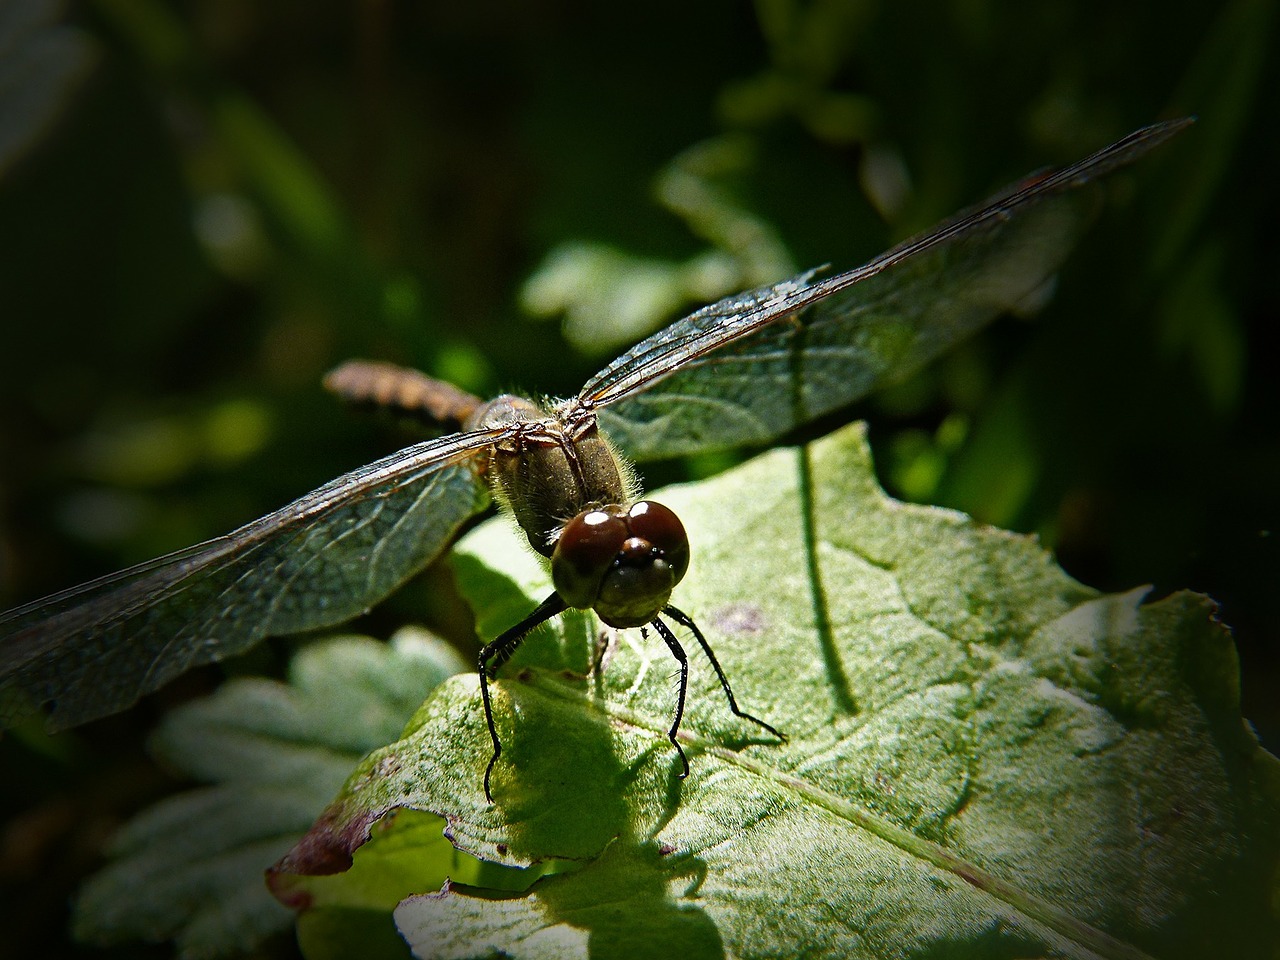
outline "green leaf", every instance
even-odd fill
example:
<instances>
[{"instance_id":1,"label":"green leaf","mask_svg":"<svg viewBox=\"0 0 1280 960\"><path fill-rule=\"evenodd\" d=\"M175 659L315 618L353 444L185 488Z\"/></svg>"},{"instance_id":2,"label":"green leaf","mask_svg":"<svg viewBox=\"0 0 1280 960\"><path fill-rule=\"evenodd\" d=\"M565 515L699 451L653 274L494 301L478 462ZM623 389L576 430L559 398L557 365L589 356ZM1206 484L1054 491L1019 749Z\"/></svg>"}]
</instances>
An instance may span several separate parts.
<instances>
[{"instance_id":1,"label":"green leaf","mask_svg":"<svg viewBox=\"0 0 1280 960\"><path fill-rule=\"evenodd\" d=\"M423 694L463 667L450 646L420 630L406 627L385 644L361 637L338 637L304 648L291 663L288 685L259 679L233 679L212 696L173 711L158 730L150 746L156 757L178 772L213 785L168 798L130 821L112 841L113 862L87 882L75 907L75 937L102 945L137 939L176 941L181 957L217 957L242 953L268 934L289 928L294 916L267 891L263 870L296 842L363 754L397 736Z\"/></svg>"},{"instance_id":2,"label":"green leaf","mask_svg":"<svg viewBox=\"0 0 1280 960\"><path fill-rule=\"evenodd\" d=\"M473 871L445 887L404 888L395 921L418 957L668 956L675 941L688 957L1138 957L1265 956L1279 932L1273 905L1279 835L1280 768L1240 718L1235 647L1207 598L1182 593L1144 604L1144 591L1104 596L1070 579L1032 539L984 527L954 512L893 502L875 484L862 427L851 427L805 449L776 450L706 483L663 491L660 498L682 515L694 545L694 567L673 599L702 625L743 706L787 732L785 745L731 715L711 670L696 651L682 736L692 770L686 781L665 732L674 709L673 664L662 645L631 630L615 638L604 674L583 678L595 643L593 620L577 614L533 633L496 685L495 714L504 749L493 778L495 805L486 804L480 781L491 750L474 675L454 677L427 700L399 742L369 755L304 842L277 866L284 874L332 872L393 809L410 808L443 818L456 848L481 860L530 869L522 893L477 882ZM490 637L550 591L544 575L504 521L477 528L458 548L459 579L478 608L480 634Z\"/></svg>"},{"instance_id":3,"label":"green leaf","mask_svg":"<svg viewBox=\"0 0 1280 960\"><path fill-rule=\"evenodd\" d=\"M0 177L4 176L31 147L56 124L94 61L96 52L87 36L78 30L60 23L61 6L51 0L11 0L0 12L0 49L5 53L0 65Z\"/></svg>"}]
</instances>

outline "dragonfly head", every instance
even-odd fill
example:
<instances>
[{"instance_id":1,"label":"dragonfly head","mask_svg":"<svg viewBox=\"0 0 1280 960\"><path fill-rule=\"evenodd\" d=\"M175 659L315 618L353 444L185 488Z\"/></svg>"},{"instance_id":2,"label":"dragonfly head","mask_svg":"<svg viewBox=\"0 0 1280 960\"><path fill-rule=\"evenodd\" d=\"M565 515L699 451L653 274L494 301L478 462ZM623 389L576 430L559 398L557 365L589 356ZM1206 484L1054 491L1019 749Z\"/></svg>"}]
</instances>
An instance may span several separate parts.
<instances>
[{"instance_id":1,"label":"dragonfly head","mask_svg":"<svg viewBox=\"0 0 1280 960\"><path fill-rule=\"evenodd\" d=\"M628 508L613 504L584 511L565 524L552 556L552 573L556 590L569 606L581 609L594 609L604 623L618 628L638 626L651 622L666 604L675 585L683 578L689 563L689 543L682 523L670 509L651 501L639 501Z\"/></svg>"}]
</instances>

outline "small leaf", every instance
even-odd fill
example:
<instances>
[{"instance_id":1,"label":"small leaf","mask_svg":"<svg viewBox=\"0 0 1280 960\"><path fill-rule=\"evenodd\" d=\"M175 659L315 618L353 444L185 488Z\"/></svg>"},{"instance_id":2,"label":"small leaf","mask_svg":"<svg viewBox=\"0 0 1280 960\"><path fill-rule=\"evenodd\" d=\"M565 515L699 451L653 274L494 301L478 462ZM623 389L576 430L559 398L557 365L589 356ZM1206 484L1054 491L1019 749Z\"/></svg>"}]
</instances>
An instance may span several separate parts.
<instances>
[{"instance_id":1,"label":"small leaf","mask_svg":"<svg viewBox=\"0 0 1280 960\"><path fill-rule=\"evenodd\" d=\"M113 840L113 862L87 882L75 907L75 937L102 945L137 939L175 939L183 957L220 957L245 951L266 935L288 928L294 916L268 893L263 869L295 843L365 751L396 737L424 693L463 668L455 652L426 632L407 627L385 644L361 637L338 637L304 648L291 663L288 685L257 679L233 679L212 696L172 712L158 729L151 746L156 756L176 771L214 785L163 800L128 823Z\"/></svg>"},{"instance_id":2,"label":"small leaf","mask_svg":"<svg viewBox=\"0 0 1280 960\"><path fill-rule=\"evenodd\" d=\"M784 745L730 714L713 673L695 650L682 738L692 771L685 781L665 732L674 711L673 664L662 644L625 630L614 641L605 674L584 678L595 634L579 620L532 634L495 686L495 717L504 748L493 778L495 805L486 804L480 781L491 750L474 675L455 677L428 699L399 741L367 757L305 841L277 866L282 872L333 872L390 811L407 807L442 817L457 849L485 861L529 869L523 893L473 881L404 890L395 920L417 957L668 956L675 941L686 957L1142 957L1263 956L1279 934L1271 893L1279 851L1280 768L1240 719L1235 647L1207 598L1182 593L1144 604L1144 590L1104 597L1069 578L1032 539L984 527L954 512L893 502L875 485L862 428L853 427L803 450L777 450L706 483L663 491L658 497L682 515L694 545L694 565L674 601L701 623L743 706L789 734ZM461 580L473 602L528 609L550 589L505 522L482 526L459 545ZM480 608L484 636L503 627Z\"/></svg>"},{"instance_id":3,"label":"small leaf","mask_svg":"<svg viewBox=\"0 0 1280 960\"><path fill-rule=\"evenodd\" d=\"M85 34L74 28L60 23L61 5L51 0L9 0L0 10L0 113L0 177L7 173L20 157L45 135L68 107L77 88L92 66L96 52Z\"/></svg>"}]
</instances>

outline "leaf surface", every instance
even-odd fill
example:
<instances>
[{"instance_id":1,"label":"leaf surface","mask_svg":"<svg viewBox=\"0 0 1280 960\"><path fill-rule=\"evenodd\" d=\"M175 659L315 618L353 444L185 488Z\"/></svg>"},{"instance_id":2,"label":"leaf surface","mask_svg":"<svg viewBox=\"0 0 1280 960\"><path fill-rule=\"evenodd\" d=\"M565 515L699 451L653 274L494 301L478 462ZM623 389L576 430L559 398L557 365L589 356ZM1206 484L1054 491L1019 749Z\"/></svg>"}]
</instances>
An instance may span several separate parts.
<instances>
[{"instance_id":1,"label":"leaf surface","mask_svg":"<svg viewBox=\"0 0 1280 960\"><path fill-rule=\"evenodd\" d=\"M73 931L78 939L106 945L135 939L176 941L181 957L233 956L248 950L262 937L289 928L294 915L269 894L263 876L265 867L296 843L363 754L396 736L424 693L463 667L452 649L424 631L406 627L388 645L358 636L337 637L305 648L292 661L288 684L245 678L231 680L210 697L171 712L156 733L150 747L157 758L176 771L210 785L163 800L128 823L113 840L113 862L87 882L76 906Z\"/></svg>"},{"instance_id":2,"label":"leaf surface","mask_svg":"<svg viewBox=\"0 0 1280 960\"><path fill-rule=\"evenodd\" d=\"M394 918L417 956L667 956L674 941L691 957L1196 957L1211 953L1261 957L1278 932L1270 902L1277 861L1278 766L1240 719L1234 646L1208 599L1185 593L1144 604L1144 590L1104 597L1074 581L1032 539L984 527L954 512L893 502L876 486L862 429L853 426L805 449L776 450L708 482L657 495L683 517L694 545L693 568L673 598L705 631L743 706L789 734L784 745L730 714L713 673L683 629L693 669L682 735L692 772L684 782L666 732L674 707L673 662L658 639L622 631L610 645L604 672L587 675L597 636L593 618L576 613L531 635L496 685L495 712L504 750L494 773L495 806L486 804L480 783L490 750L474 674L454 677L428 699L398 742L369 755L303 843L278 864L277 884L287 889L291 875L339 872L385 814L403 807L440 816L456 848L485 862L528 868L527 881L488 885L476 868L442 888L405 889ZM541 569L504 522L482 526L460 544L456 565L486 638L505 628L550 591ZM366 851L396 834L393 821Z\"/></svg>"}]
</instances>

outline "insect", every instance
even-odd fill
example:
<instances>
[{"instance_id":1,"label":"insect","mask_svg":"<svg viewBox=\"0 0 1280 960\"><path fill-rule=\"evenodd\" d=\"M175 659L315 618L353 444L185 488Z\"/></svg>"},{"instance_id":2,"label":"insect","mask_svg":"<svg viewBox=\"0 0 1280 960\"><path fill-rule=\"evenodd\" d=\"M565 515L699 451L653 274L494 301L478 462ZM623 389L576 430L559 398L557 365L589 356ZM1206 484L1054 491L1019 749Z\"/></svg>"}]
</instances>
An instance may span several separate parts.
<instances>
[{"instance_id":1,"label":"insect","mask_svg":"<svg viewBox=\"0 0 1280 960\"><path fill-rule=\"evenodd\" d=\"M483 648L478 660L483 707L494 750L484 776L485 795L502 748L493 719L490 679L534 627L571 607L594 610L611 627L653 626L681 667L677 703L668 736L688 774L688 762L677 739L687 689L688 657L663 616L688 629L710 660L733 712L781 738L775 727L739 709L724 671L693 620L668 602L689 564L690 549L683 527L670 509L638 497L638 489L615 448L638 460L775 440L793 427L846 405L884 383L903 377L996 315L1027 301L1059 268L1089 216L1092 198L1085 186L1148 152L1193 122L1188 119L1147 126L1062 171L1034 176L852 270L822 278L814 271L707 306L641 342L589 380L576 397L544 406L510 395L486 403L435 381L365 363L338 369L329 384L348 398L432 407L433 417L463 423L461 432L416 444L345 475L232 533L16 608L0 616L0 695L0 725L12 719L16 700L53 705L48 724L56 730L117 712L196 665L239 653L263 638L340 624L378 602L444 550L461 525L494 497L517 519L534 550L550 561L555 591L523 620Z\"/></svg>"}]
</instances>

